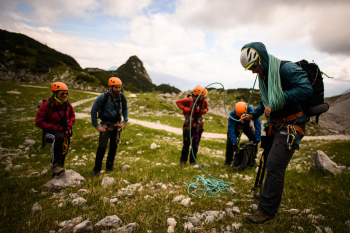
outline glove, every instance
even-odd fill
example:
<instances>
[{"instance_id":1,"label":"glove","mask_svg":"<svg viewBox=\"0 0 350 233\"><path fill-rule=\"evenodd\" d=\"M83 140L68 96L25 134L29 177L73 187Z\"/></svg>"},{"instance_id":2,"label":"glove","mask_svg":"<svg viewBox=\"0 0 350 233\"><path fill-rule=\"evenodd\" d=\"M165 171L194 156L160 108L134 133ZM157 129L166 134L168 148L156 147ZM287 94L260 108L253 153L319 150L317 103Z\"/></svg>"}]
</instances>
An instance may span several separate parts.
<instances>
[{"instance_id":1,"label":"glove","mask_svg":"<svg viewBox=\"0 0 350 233\"><path fill-rule=\"evenodd\" d=\"M192 110L186 107L184 107L183 110L185 113L190 113L191 111Z\"/></svg>"},{"instance_id":2,"label":"glove","mask_svg":"<svg viewBox=\"0 0 350 233\"><path fill-rule=\"evenodd\" d=\"M201 112L204 114L206 114L208 110L206 109Z\"/></svg>"},{"instance_id":3,"label":"glove","mask_svg":"<svg viewBox=\"0 0 350 233\"><path fill-rule=\"evenodd\" d=\"M234 152L238 151L238 147L237 144L233 143L233 150Z\"/></svg>"}]
</instances>

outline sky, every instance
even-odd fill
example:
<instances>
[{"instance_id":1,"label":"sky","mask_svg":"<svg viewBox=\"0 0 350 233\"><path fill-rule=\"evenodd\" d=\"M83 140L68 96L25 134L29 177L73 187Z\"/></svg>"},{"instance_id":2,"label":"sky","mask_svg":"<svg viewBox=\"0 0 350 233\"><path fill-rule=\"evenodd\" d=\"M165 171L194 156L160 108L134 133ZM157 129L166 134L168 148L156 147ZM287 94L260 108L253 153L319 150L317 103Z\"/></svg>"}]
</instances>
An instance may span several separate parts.
<instances>
[{"instance_id":1,"label":"sky","mask_svg":"<svg viewBox=\"0 0 350 233\"><path fill-rule=\"evenodd\" d=\"M179 0L175 1L165 0L52 0L48 1L36 0L0 0L0 29L24 34L59 51L75 58L82 68L95 67L106 69L124 64L130 56L136 55L141 59L151 78L156 76L159 83L163 76L166 83L172 83L165 77L171 77L185 84L177 88L184 89L187 82L205 85L215 82L223 83L225 89L238 88L252 88L256 76L249 71L244 71L239 59L241 49L245 44L256 41L264 43L269 53L282 60L297 61L304 59L318 64L321 70L333 79L324 78L325 96L334 96L350 89L350 31L348 25L350 21L350 0L263 0L216 0ZM216 84L212 87L222 87Z\"/></svg>"}]
</instances>

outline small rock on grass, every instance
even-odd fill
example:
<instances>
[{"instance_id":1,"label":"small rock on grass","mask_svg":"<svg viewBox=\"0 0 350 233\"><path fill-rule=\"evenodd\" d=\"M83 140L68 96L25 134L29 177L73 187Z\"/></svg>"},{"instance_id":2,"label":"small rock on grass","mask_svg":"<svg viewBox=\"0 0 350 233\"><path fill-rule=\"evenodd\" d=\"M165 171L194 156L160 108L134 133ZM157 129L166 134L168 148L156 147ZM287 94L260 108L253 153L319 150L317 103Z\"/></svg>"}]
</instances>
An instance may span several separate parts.
<instances>
[{"instance_id":1,"label":"small rock on grass","mask_svg":"<svg viewBox=\"0 0 350 233\"><path fill-rule=\"evenodd\" d=\"M122 222L122 221L118 216L114 215L112 216L108 216L96 223L95 226L96 227L104 229L105 228L115 228L119 226Z\"/></svg>"},{"instance_id":2,"label":"small rock on grass","mask_svg":"<svg viewBox=\"0 0 350 233\"><path fill-rule=\"evenodd\" d=\"M128 170L132 167L128 165L124 165L121 170L124 171Z\"/></svg>"},{"instance_id":3,"label":"small rock on grass","mask_svg":"<svg viewBox=\"0 0 350 233\"><path fill-rule=\"evenodd\" d=\"M85 189L81 189L78 191L78 195L84 195L85 194L89 192Z\"/></svg>"},{"instance_id":4,"label":"small rock on grass","mask_svg":"<svg viewBox=\"0 0 350 233\"><path fill-rule=\"evenodd\" d=\"M72 203L75 207L76 206L81 206L85 205L86 201L87 202L84 198L80 197L76 198L72 201Z\"/></svg>"},{"instance_id":5,"label":"small rock on grass","mask_svg":"<svg viewBox=\"0 0 350 233\"><path fill-rule=\"evenodd\" d=\"M116 231L116 232L125 233L129 233L136 232L137 228L137 226L136 222L134 223L130 223L125 226L121 227L119 227Z\"/></svg>"},{"instance_id":6,"label":"small rock on grass","mask_svg":"<svg viewBox=\"0 0 350 233\"><path fill-rule=\"evenodd\" d=\"M333 233L332 229L329 227L325 227L325 232L328 233Z\"/></svg>"},{"instance_id":7,"label":"small rock on grass","mask_svg":"<svg viewBox=\"0 0 350 233\"><path fill-rule=\"evenodd\" d=\"M242 225L243 224L235 222L233 223L232 224L232 230L238 231L239 229Z\"/></svg>"},{"instance_id":8,"label":"small rock on grass","mask_svg":"<svg viewBox=\"0 0 350 233\"><path fill-rule=\"evenodd\" d=\"M78 216L78 217L72 219L74 225L81 223L83 219L82 216Z\"/></svg>"},{"instance_id":9,"label":"small rock on grass","mask_svg":"<svg viewBox=\"0 0 350 233\"><path fill-rule=\"evenodd\" d=\"M103 188L105 188L110 185L114 183L115 179L113 178L108 177L104 177L102 181L102 184L101 184Z\"/></svg>"},{"instance_id":10,"label":"small rock on grass","mask_svg":"<svg viewBox=\"0 0 350 233\"><path fill-rule=\"evenodd\" d=\"M174 226L169 226L167 232L168 233L174 233L175 231Z\"/></svg>"},{"instance_id":11,"label":"small rock on grass","mask_svg":"<svg viewBox=\"0 0 350 233\"><path fill-rule=\"evenodd\" d=\"M87 220L84 221L79 224L75 226L73 233L88 233L93 232L93 227L91 221Z\"/></svg>"},{"instance_id":12,"label":"small rock on grass","mask_svg":"<svg viewBox=\"0 0 350 233\"><path fill-rule=\"evenodd\" d=\"M41 211L42 209L42 207L37 203L39 202L35 203L32 207L32 211L31 209L32 213L33 213L37 211Z\"/></svg>"},{"instance_id":13,"label":"small rock on grass","mask_svg":"<svg viewBox=\"0 0 350 233\"><path fill-rule=\"evenodd\" d=\"M38 191L37 191L33 188L32 188L27 191L29 194L38 193Z\"/></svg>"},{"instance_id":14,"label":"small rock on grass","mask_svg":"<svg viewBox=\"0 0 350 233\"><path fill-rule=\"evenodd\" d=\"M177 221L173 218L168 218L167 220L167 224L170 226L174 226L175 227L177 223Z\"/></svg>"},{"instance_id":15,"label":"small rock on grass","mask_svg":"<svg viewBox=\"0 0 350 233\"><path fill-rule=\"evenodd\" d=\"M345 224L350 230L350 220L347 220L345 223Z\"/></svg>"},{"instance_id":16,"label":"small rock on grass","mask_svg":"<svg viewBox=\"0 0 350 233\"><path fill-rule=\"evenodd\" d=\"M22 166L20 165L15 165L13 168L13 170L18 170L22 169Z\"/></svg>"},{"instance_id":17,"label":"small rock on grass","mask_svg":"<svg viewBox=\"0 0 350 233\"><path fill-rule=\"evenodd\" d=\"M58 224L58 226L61 230L62 233L64 232L64 233L68 232L66 233L73 231L73 224L72 220L67 220L69 221L64 221Z\"/></svg>"},{"instance_id":18,"label":"small rock on grass","mask_svg":"<svg viewBox=\"0 0 350 233\"><path fill-rule=\"evenodd\" d=\"M183 199L181 202L182 205L186 207L190 206L191 202L191 198L185 198L187 199Z\"/></svg>"},{"instance_id":19,"label":"small rock on grass","mask_svg":"<svg viewBox=\"0 0 350 233\"><path fill-rule=\"evenodd\" d=\"M182 200L186 198L184 195L180 195L176 197L173 199L173 202L177 202Z\"/></svg>"},{"instance_id":20,"label":"small rock on grass","mask_svg":"<svg viewBox=\"0 0 350 233\"><path fill-rule=\"evenodd\" d=\"M316 230L316 233L323 233L322 229L318 226L315 226Z\"/></svg>"},{"instance_id":21,"label":"small rock on grass","mask_svg":"<svg viewBox=\"0 0 350 233\"><path fill-rule=\"evenodd\" d=\"M300 211L297 209L290 209L288 212L292 215L298 214Z\"/></svg>"}]
</instances>

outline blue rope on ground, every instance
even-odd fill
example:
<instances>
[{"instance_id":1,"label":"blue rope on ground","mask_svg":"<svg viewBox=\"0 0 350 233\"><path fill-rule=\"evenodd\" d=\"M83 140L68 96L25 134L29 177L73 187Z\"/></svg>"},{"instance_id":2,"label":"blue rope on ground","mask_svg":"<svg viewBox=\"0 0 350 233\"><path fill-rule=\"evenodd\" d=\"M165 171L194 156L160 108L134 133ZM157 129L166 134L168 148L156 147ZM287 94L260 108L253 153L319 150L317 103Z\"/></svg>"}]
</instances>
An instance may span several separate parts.
<instances>
[{"instance_id":1,"label":"blue rope on ground","mask_svg":"<svg viewBox=\"0 0 350 233\"><path fill-rule=\"evenodd\" d=\"M205 197L218 198L220 197L220 193L222 194L226 194L230 193L232 189L229 185L235 184L232 182L226 182L220 179L216 178L212 176L203 169L198 163L194 155L192 146L191 146L191 150L195 161L201 170L207 174L210 178L206 179L205 177L200 175L194 176L196 182L190 184L183 182L187 187L187 193L197 198L202 198L197 192L199 191L203 191ZM193 111L197 102L203 91L213 84L220 84L223 89L223 96L224 108L227 114L232 120L239 121L239 120L232 118L227 111L225 103L225 90L222 84L218 82L215 82L210 84L204 89L202 91L198 96L193 106L191 111L190 122L190 126L192 125L192 117ZM257 78L257 75L249 98L248 104L249 105ZM191 129L192 127L189 127L190 145L192 144Z\"/></svg>"}]
</instances>

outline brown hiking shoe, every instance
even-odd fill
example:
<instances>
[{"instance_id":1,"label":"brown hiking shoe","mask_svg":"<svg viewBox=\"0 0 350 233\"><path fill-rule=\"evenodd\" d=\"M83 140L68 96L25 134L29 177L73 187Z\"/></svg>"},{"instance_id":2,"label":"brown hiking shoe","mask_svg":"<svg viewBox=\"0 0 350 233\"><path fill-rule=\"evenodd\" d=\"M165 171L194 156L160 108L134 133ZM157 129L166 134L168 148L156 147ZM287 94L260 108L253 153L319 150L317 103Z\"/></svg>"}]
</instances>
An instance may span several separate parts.
<instances>
[{"instance_id":1,"label":"brown hiking shoe","mask_svg":"<svg viewBox=\"0 0 350 233\"><path fill-rule=\"evenodd\" d=\"M260 210L257 210L254 214L247 217L246 220L251 223L258 224L262 224L266 222L275 218L275 216L273 215L268 214Z\"/></svg>"},{"instance_id":2,"label":"brown hiking shoe","mask_svg":"<svg viewBox=\"0 0 350 233\"><path fill-rule=\"evenodd\" d=\"M56 164L52 166L52 170L54 174L54 175L58 175L64 172L65 172L65 168L64 170L60 165Z\"/></svg>"}]
</instances>

